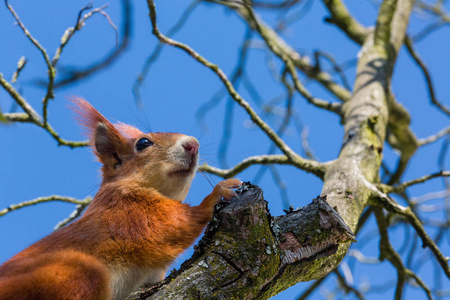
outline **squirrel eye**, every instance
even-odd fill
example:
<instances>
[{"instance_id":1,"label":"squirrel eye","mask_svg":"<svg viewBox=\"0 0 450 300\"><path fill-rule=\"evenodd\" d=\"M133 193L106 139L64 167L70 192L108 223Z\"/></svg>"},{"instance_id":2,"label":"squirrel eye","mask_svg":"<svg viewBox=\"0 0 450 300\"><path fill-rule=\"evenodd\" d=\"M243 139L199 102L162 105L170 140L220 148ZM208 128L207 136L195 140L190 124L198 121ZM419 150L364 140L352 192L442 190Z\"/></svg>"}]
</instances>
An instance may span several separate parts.
<instances>
[{"instance_id":1,"label":"squirrel eye","mask_svg":"<svg viewBox=\"0 0 450 300\"><path fill-rule=\"evenodd\" d=\"M142 138L137 142L135 147L137 151L141 151L154 144L147 138Z\"/></svg>"}]
</instances>

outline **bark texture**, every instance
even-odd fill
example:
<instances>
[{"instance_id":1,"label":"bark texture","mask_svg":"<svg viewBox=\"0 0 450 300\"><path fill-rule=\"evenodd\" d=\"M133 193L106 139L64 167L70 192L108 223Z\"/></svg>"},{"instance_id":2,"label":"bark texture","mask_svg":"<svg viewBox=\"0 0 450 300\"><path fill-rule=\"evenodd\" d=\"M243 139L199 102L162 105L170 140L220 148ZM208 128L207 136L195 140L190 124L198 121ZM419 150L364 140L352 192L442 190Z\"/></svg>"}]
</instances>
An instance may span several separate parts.
<instances>
[{"instance_id":1,"label":"bark texture","mask_svg":"<svg viewBox=\"0 0 450 300\"><path fill-rule=\"evenodd\" d=\"M267 299L299 281L307 281L324 276L334 268L340 259L334 255L340 247L346 248L355 237L339 215L327 202L325 197L319 197L305 207L288 211L285 215L274 218L269 211L261 189L257 186L246 183L238 193L238 198L228 203L220 203L213 219L195 250L194 255L181 266L180 270L174 272L163 282L136 295L132 299L250 299L254 298Z\"/></svg>"}]
</instances>

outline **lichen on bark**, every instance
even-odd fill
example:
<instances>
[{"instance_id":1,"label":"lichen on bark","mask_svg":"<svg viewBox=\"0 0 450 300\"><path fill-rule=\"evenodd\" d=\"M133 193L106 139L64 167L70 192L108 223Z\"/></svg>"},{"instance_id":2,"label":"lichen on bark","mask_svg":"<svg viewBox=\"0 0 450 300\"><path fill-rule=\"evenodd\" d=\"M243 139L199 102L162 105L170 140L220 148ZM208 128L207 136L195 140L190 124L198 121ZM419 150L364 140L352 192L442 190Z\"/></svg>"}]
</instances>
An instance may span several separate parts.
<instances>
[{"instance_id":1,"label":"lichen on bark","mask_svg":"<svg viewBox=\"0 0 450 300\"><path fill-rule=\"evenodd\" d=\"M354 240L354 236L339 215L326 201L326 197L319 197L310 204L300 209L289 212L285 215L274 218L270 213L261 189L248 183L238 193L239 197L228 203L219 204L213 219L208 226L202 239L197 246L193 256L161 283L136 295L134 299L181 299L188 298L211 299L235 299L268 298L300 281L307 281L323 276L334 268L337 260L341 260L346 253L339 248L348 248L350 241Z\"/></svg>"}]
</instances>

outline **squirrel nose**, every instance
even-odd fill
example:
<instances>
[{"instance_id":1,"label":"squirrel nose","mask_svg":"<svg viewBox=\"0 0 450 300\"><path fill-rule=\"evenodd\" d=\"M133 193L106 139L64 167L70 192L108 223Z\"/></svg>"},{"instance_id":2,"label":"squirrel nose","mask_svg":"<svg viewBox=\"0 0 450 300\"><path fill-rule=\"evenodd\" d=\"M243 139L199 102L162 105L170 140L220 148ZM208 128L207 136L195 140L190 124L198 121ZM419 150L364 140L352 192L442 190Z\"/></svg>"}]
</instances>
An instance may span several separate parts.
<instances>
[{"instance_id":1,"label":"squirrel nose","mask_svg":"<svg viewBox=\"0 0 450 300\"><path fill-rule=\"evenodd\" d=\"M182 146L185 150L185 151L190 153L193 156L197 154L198 153L199 145L198 141L194 139L183 143Z\"/></svg>"}]
</instances>

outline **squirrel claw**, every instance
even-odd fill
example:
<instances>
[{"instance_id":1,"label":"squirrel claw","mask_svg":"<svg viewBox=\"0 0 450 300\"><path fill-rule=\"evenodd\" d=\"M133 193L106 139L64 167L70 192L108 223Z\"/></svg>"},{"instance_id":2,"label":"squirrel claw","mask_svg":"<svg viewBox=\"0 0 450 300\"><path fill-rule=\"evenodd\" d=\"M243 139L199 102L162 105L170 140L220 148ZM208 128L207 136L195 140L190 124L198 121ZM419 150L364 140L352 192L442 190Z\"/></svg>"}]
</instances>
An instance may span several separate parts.
<instances>
[{"instance_id":1,"label":"squirrel claw","mask_svg":"<svg viewBox=\"0 0 450 300\"><path fill-rule=\"evenodd\" d=\"M237 197L237 196L236 192L231 189L237 188L241 186L243 182L237 179L228 179L218 183L215 188L215 190L219 195L221 197L227 201L230 201L232 197Z\"/></svg>"}]
</instances>

